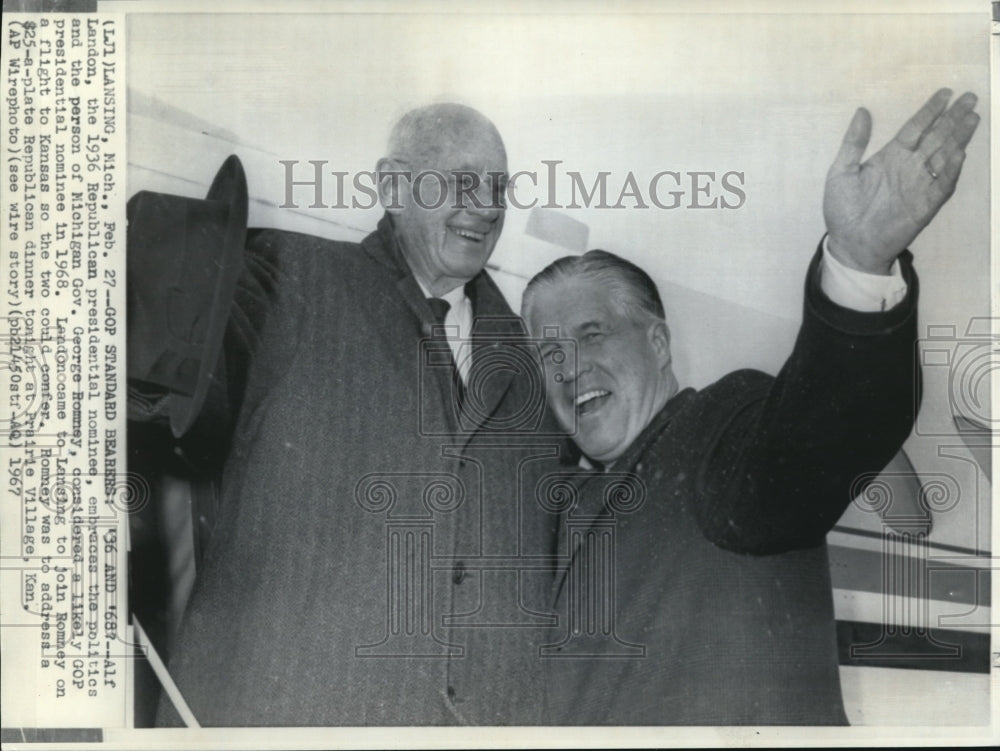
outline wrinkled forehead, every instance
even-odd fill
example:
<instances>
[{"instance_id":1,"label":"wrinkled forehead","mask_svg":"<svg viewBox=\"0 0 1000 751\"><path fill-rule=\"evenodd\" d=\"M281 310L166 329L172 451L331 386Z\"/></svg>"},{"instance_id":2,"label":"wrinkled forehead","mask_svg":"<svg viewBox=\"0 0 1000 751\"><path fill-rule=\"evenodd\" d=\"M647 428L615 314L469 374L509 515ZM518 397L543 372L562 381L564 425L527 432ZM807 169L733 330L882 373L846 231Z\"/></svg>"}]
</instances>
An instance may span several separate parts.
<instances>
[{"instance_id":1,"label":"wrinkled forehead","mask_svg":"<svg viewBox=\"0 0 1000 751\"><path fill-rule=\"evenodd\" d=\"M591 329L613 327L621 323L622 315L619 307L613 300L612 290L606 285L583 277L574 277L540 285L534 290L527 322L532 334L537 336L558 331L558 337L576 337Z\"/></svg>"},{"instance_id":2,"label":"wrinkled forehead","mask_svg":"<svg viewBox=\"0 0 1000 751\"><path fill-rule=\"evenodd\" d=\"M506 153L502 142L488 133L481 133L479 138L469 133L453 140L442 141L432 144L423 161L425 165L444 171L455 170L470 170L478 173L499 172L506 173L507 169Z\"/></svg>"},{"instance_id":3,"label":"wrinkled forehead","mask_svg":"<svg viewBox=\"0 0 1000 751\"><path fill-rule=\"evenodd\" d=\"M415 130L400 146L401 156L421 166L443 170L469 169L479 172L507 172L506 151L500 134L492 124L487 121L450 120L442 117L434 126L430 125Z\"/></svg>"}]
</instances>

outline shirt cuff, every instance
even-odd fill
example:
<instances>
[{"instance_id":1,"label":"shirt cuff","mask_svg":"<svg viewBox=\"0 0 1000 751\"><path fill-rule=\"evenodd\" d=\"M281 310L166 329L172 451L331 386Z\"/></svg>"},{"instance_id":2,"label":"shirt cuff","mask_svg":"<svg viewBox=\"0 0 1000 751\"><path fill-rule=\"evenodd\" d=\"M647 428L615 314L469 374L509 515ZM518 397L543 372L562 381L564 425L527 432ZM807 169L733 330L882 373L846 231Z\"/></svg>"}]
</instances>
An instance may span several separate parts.
<instances>
[{"instance_id":1,"label":"shirt cuff","mask_svg":"<svg viewBox=\"0 0 1000 751\"><path fill-rule=\"evenodd\" d=\"M898 259L893 262L889 275L870 274L847 267L836 259L828 249L828 236L823 239L823 255L820 272L821 289L831 301L843 307L860 312L883 312L891 309L905 298L907 290L907 285L903 277Z\"/></svg>"}]
</instances>

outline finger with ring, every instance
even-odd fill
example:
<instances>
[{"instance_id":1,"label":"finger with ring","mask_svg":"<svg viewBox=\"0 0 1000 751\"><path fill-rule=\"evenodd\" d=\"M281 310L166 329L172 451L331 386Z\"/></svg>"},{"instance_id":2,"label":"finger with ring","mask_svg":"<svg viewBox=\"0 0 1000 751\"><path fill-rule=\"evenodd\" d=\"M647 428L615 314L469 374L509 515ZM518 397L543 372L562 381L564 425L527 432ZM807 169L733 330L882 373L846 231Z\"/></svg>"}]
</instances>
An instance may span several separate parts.
<instances>
[{"instance_id":1,"label":"finger with ring","mask_svg":"<svg viewBox=\"0 0 1000 751\"><path fill-rule=\"evenodd\" d=\"M923 166L932 179L936 180L947 171L947 154L953 149L939 149L923 162Z\"/></svg>"}]
</instances>

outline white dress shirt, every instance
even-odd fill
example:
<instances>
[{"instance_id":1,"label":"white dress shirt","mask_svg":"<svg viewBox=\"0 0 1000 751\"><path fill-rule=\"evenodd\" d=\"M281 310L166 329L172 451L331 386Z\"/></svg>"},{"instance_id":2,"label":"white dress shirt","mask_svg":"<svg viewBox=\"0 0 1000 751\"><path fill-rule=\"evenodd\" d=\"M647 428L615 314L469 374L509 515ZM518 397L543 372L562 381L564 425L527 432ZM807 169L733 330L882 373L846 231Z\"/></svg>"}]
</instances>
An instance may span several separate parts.
<instances>
[{"instance_id":1,"label":"white dress shirt","mask_svg":"<svg viewBox=\"0 0 1000 751\"><path fill-rule=\"evenodd\" d=\"M861 312L884 312L894 307L906 296L907 286L902 276L898 259L893 262L888 276L866 273L849 268L838 261L828 250L828 236L823 241L823 261L821 267L821 288L830 300L841 306Z\"/></svg>"},{"instance_id":2,"label":"white dress shirt","mask_svg":"<svg viewBox=\"0 0 1000 751\"><path fill-rule=\"evenodd\" d=\"M465 293L464 286L460 286L439 297L449 303L449 308L444 320L445 334L454 358L460 376L463 382L467 384L469 372L471 367L471 346L462 346L471 334L473 319L471 307L471 302ZM426 298L434 297L418 279L418 283Z\"/></svg>"}]
</instances>

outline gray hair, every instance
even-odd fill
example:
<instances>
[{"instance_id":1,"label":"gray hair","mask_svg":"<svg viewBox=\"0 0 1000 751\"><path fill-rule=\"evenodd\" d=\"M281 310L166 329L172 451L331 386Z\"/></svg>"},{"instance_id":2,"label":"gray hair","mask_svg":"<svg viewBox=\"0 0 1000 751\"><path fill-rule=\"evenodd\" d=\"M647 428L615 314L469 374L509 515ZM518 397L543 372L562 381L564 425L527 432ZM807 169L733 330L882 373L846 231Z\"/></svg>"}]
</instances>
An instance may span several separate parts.
<instances>
[{"instance_id":1,"label":"gray hair","mask_svg":"<svg viewBox=\"0 0 1000 751\"><path fill-rule=\"evenodd\" d=\"M388 155L392 158L415 163L433 163L444 145L465 140L479 140L485 132L493 135L502 147L503 141L498 130L490 120L478 111L465 105L454 103L436 103L412 110L403 115L391 130L388 146Z\"/></svg>"},{"instance_id":2,"label":"gray hair","mask_svg":"<svg viewBox=\"0 0 1000 751\"><path fill-rule=\"evenodd\" d=\"M611 289L616 293L613 297L627 318L637 324L648 321L651 317L665 322L665 311L656 285L646 272L636 265L610 252L595 248L580 256L568 256L558 259L534 276L528 283L523 294L521 307L522 317L528 319L539 289L572 278L581 278L596 282Z\"/></svg>"}]
</instances>

